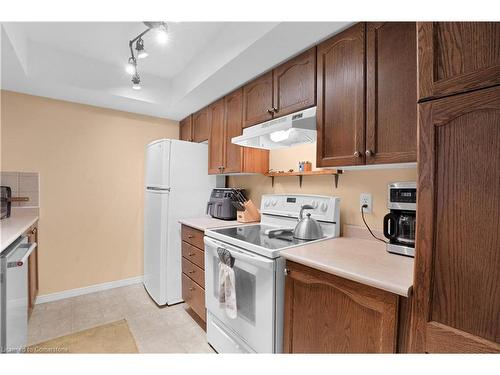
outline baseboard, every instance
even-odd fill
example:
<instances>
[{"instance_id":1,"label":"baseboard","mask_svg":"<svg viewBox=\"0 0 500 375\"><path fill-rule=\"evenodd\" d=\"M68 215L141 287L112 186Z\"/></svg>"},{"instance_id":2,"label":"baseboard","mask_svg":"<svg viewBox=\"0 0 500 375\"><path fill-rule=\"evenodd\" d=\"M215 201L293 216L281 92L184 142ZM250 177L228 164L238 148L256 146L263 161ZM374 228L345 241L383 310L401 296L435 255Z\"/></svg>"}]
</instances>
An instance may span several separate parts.
<instances>
[{"instance_id":1,"label":"baseboard","mask_svg":"<svg viewBox=\"0 0 500 375\"><path fill-rule=\"evenodd\" d=\"M39 295L36 300L36 304L41 304L87 294L110 289L131 285L135 284L142 283L143 279L143 276L138 276L136 277L128 278L105 283L97 284L86 287L79 288L53 293L43 295Z\"/></svg>"}]
</instances>

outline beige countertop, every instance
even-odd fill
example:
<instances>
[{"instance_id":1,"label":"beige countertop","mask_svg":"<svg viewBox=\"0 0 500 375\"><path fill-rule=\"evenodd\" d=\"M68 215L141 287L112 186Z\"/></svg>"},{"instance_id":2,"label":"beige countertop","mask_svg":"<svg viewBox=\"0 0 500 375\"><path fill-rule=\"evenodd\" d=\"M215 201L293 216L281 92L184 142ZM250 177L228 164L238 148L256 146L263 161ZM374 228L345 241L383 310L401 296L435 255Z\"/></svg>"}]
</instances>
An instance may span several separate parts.
<instances>
[{"instance_id":1,"label":"beige countertop","mask_svg":"<svg viewBox=\"0 0 500 375\"><path fill-rule=\"evenodd\" d=\"M0 221L1 245L1 251L5 250L10 245L32 225L39 219L39 208L12 208L11 215L10 217Z\"/></svg>"},{"instance_id":2,"label":"beige countertop","mask_svg":"<svg viewBox=\"0 0 500 375\"><path fill-rule=\"evenodd\" d=\"M235 220L228 221L226 220L215 219L210 216L206 215L201 217L182 219L179 220L179 223L183 224L196 229L204 231L204 230L209 229L219 228L247 224L245 223L241 223Z\"/></svg>"},{"instance_id":3,"label":"beige countertop","mask_svg":"<svg viewBox=\"0 0 500 375\"><path fill-rule=\"evenodd\" d=\"M281 251L280 255L289 260L341 277L406 297L408 296L409 290L413 283L413 268L414 262L413 258L387 253L385 244L379 241L345 237L340 237Z\"/></svg>"}]
</instances>

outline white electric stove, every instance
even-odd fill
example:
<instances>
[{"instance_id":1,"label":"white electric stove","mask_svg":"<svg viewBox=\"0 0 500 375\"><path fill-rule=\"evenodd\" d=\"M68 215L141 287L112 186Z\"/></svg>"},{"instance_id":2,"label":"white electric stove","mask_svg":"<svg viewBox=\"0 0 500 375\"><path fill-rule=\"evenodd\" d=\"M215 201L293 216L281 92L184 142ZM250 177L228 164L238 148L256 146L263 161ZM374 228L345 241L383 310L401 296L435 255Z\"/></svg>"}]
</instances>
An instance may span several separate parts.
<instances>
[{"instance_id":1,"label":"white electric stove","mask_svg":"<svg viewBox=\"0 0 500 375\"><path fill-rule=\"evenodd\" d=\"M340 198L336 197L312 195L263 195L261 206L261 223L205 231L205 276L207 319L207 340L220 353L281 353L282 349L284 291L284 274L285 260L279 255L281 250L308 244L339 236L340 226ZM237 316L234 320L228 317L218 301L218 284L219 262L217 250L221 248L228 250L234 260L237 308ZM295 239L290 231L279 232L278 229L293 229L297 223L300 209L305 203L315 208L307 211L311 217L319 221L325 237L314 241L307 241Z\"/></svg>"}]
</instances>

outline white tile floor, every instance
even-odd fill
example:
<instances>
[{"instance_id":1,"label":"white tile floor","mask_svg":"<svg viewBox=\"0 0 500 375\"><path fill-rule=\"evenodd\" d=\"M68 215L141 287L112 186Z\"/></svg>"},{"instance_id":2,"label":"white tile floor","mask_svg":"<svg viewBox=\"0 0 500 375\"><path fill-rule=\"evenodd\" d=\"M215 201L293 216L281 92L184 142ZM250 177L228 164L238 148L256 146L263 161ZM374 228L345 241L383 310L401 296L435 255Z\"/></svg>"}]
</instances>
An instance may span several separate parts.
<instances>
[{"instance_id":1,"label":"white tile floor","mask_svg":"<svg viewBox=\"0 0 500 375\"><path fill-rule=\"evenodd\" d=\"M167 307L158 307L150 298L141 283L134 285L52 302L36 305L29 321L29 345L38 343L58 337L122 319L126 319L137 344L140 353L215 353L207 343L205 332L184 309L188 307L184 304Z\"/></svg>"}]
</instances>

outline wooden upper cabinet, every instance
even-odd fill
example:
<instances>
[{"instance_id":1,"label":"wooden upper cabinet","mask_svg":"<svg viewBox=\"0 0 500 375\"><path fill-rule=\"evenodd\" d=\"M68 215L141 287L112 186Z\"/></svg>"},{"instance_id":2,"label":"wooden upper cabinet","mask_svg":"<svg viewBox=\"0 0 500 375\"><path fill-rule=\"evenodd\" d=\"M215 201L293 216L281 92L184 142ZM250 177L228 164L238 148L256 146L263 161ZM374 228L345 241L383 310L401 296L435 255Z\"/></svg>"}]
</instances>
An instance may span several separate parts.
<instances>
[{"instance_id":1,"label":"wooden upper cabinet","mask_svg":"<svg viewBox=\"0 0 500 375\"><path fill-rule=\"evenodd\" d=\"M364 152L365 146L365 100L364 63L365 27L364 23L359 23L320 44L317 49L317 161L317 167L342 166L364 164L365 160Z\"/></svg>"},{"instance_id":2,"label":"wooden upper cabinet","mask_svg":"<svg viewBox=\"0 0 500 375\"><path fill-rule=\"evenodd\" d=\"M500 87L490 88L427 102L420 104L417 220L414 295L414 304L411 342L412 350L419 352L500 352L500 191L498 187L500 176Z\"/></svg>"},{"instance_id":3,"label":"wooden upper cabinet","mask_svg":"<svg viewBox=\"0 0 500 375\"><path fill-rule=\"evenodd\" d=\"M366 75L367 94L366 111L366 144L365 155L367 164L417 162L417 73L416 40L416 23L408 22L378 22L376 23L367 23L366 30Z\"/></svg>"},{"instance_id":4,"label":"wooden upper cabinet","mask_svg":"<svg viewBox=\"0 0 500 375\"><path fill-rule=\"evenodd\" d=\"M208 140L209 134L209 110L207 106L199 111L192 115L193 139L194 142L203 142Z\"/></svg>"},{"instance_id":5,"label":"wooden upper cabinet","mask_svg":"<svg viewBox=\"0 0 500 375\"><path fill-rule=\"evenodd\" d=\"M224 169L224 173L237 173L242 171L242 147L234 144L231 141L232 138L241 135L242 131L243 101L243 93L241 88L224 97L226 114L225 119L225 141L224 160L225 158Z\"/></svg>"},{"instance_id":6,"label":"wooden upper cabinet","mask_svg":"<svg viewBox=\"0 0 500 375\"><path fill-rule=\"evenodd\" d=\"M222 173L224 166L225 133L224 129L225 125L225 106L224 99L220 99L212 104L208 107L209 123L209 159L208 173L211 174Z\"/></svg>"},{"instance_id":7,"label":"wooden upper cabinet","mask_svg":"<svg viewBox=\"0 0 500 375\"><path fill-rule=\"evenodd\" d=\"M181 140L188 141L192 141L192 117L191 115L180 121L179 126L179 131L180 131L179 135L179 139Z\"/></svg>"},{"instance_id":8,"label":"wooden upper cabinet","mask_svg":"<svg viewBox=\"0 0 500 375\"><path fill-rule=\"evenodd\" d=\"M269 120L273 118L273 73L271 71L246 84L243 88L243 127L247 127Z\"/></svg>"},{"instance_id":9,"label":"wooden upper cabinet","mask_svg":"<svg viewBox=\"0 0 500 375\"><path fill-rule=\"evenodd\" d=\"M500 84L500 22L423 22L418 24L419 91L419 100L441 97Z\"/></svg>"},{"instance_id":10,"label":"wooden upper cabinet","mask_svg":"<svg viewBox=\"0 0 500 375\"><path fill-rule=\"evenodd\" d=\"M273 81L274 96L273 103L274 117L282 116L316 105L316 46L275 68L273 72Z\"/></svg>"},{"instance_id":11,"label":"wooden upper cabinet","mask_svg":"<svg viewBox=\"0 0 500 375\"><path fill-rule=\"evenodd\" d=\"M348 280L314 269L295 263L287 261L288 272L285 285L284 353L394 353L396 348L398 296L378 289Z\"/></svg>"}]
</instances>

